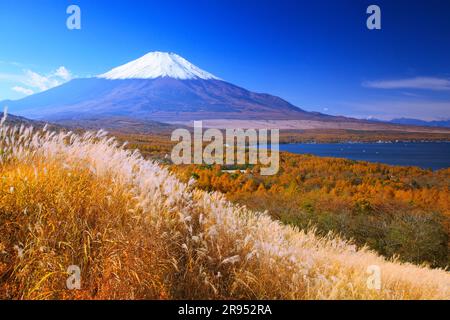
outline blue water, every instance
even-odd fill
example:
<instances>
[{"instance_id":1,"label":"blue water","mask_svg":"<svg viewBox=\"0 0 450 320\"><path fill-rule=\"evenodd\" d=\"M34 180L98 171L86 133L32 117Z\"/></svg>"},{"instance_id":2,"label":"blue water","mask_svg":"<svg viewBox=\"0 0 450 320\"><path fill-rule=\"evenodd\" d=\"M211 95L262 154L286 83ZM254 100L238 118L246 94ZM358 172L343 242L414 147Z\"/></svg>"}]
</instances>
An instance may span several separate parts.
<instances>
[{"instance_id":1,"label":"blue water","mask_svg":"<svg viewBox=\"0 0 450 320\"><path fill-rule=\"evenodd\" d=\"M413 142L409 143L400 142L396 143L350 143L328 144L286 144L280 145L280 151L286 151L299 154L311 154L324 157L334 157L388 164L392 165L409 166L417 166L422 168L435 170L450 167L450 143L444 142L431 142L427 143Z\"/></svg>"}]
</instances>

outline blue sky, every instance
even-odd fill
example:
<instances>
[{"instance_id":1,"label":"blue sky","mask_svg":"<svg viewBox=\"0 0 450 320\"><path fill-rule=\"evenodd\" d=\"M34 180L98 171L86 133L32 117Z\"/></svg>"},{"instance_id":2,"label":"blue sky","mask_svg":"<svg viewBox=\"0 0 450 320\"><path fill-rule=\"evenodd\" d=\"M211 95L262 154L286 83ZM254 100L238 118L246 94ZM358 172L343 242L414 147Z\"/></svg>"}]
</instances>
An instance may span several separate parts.
<instances>
[{"instance_id":1,"label":"blue sky","mask_svg":"<svg viewBox=\"0 0 450 320\"><path fill-rule=\"evenodd\" d=\"M432 0L425 1L331 0L308 1L224 0L205 1L83 0L1 0L0 5L0 100L21 98L28 94L42 91L76 77L94 76L152 51L168 51L177 53L203 69L227 81L254 91L275 94L304 109L333 114L386 119L403 116L430 120L450 118L450 1ZM82 13L82 30L68 30L66 26L66 8L71 4L79 5ZM368 30L366 26L366 9L372 3L381 7L382 30Z\"/></svg>"}]
</instances>

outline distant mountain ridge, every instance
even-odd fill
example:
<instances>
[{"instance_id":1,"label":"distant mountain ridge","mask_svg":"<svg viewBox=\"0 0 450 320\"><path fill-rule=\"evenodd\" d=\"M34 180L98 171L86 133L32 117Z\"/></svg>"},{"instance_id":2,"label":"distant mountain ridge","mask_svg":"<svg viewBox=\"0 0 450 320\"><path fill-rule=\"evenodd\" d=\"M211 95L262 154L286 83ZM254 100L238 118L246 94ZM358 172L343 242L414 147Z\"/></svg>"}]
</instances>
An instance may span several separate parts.
<instances>
[{"instance_id":1,"label":"distant mountain ridge","mask_svg":"<svg viewBox=\"0 0 450 320\"><path fill-rule=\"evenodd\" d=\"M450 128L450 119L448 120L441 120L427 121L418 119L406 118L396 118L398 119L393 119L388 122L390 123L406 125L429 126L432 127L445 127Z\"/></svg>"}]
</instances>

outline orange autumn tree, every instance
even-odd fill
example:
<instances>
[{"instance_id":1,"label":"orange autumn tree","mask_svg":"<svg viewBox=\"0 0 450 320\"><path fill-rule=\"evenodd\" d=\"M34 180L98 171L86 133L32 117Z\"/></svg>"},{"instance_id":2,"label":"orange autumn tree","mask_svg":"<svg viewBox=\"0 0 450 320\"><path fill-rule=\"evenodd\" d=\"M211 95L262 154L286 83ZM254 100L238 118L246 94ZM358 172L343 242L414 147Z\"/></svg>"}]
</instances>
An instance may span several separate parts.
<instances>
[{"instance_id":1,"label":"orange autumn tree","mask_svg":"<svg viewBox=\"0 0 450 320\"><path fill-rule=\"evenodd\" d=\"M401 259L418 263L428 263L435 266L447 266L449 262L450 206L450 169L436 171L426 170L415 167L399 167L340 159L282 153L279 173L274 176L260 176L258 165L243 172L238 171L232 172L225 171L219 166L173 166L171 170L184 179L194 179L197 187L210 191L216 190L225 193L228 199L257 210L267 210L273 216L286 223L305 228L312 224L316 226L319 232L324 234L331 231L356 240L359 245L367 245L388 256L400 254ZM422 234L414 235L416 230L421 230Z\"/></svg>"}]
</instances>

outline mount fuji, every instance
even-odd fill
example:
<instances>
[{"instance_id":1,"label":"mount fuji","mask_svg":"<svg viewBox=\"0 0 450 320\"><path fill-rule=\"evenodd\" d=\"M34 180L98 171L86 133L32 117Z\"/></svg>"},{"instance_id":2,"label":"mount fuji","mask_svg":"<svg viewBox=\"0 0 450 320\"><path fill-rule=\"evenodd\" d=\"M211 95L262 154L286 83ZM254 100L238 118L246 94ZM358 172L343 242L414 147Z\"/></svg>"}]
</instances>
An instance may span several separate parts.
<instances>
[{"instance_id":1,"label":"mount fuji","mask_svg":"<svg viewBox=\"0 0 450 320\"><path fill-rule=\"evenodd\" d=\"M177 54L161 52L151 52L138 59L125 64L93 78L81 78L72 80L55 88L14 101L3 101L1 105L7 105L13 114L24 116L31 119L51 121L75 120L110 117L123 117L164 122L217 119L274 120L309 120L334 121L340 118L317 113L307 112L276 96L252 92L227 82L199 68Z\"/></svg>"},{"instance_id":2,"label":"mount fuji","mask_svg":"<svg viewBox=\"0 0 450 320\"><path fill-rule=\"evenodd\" d=\"M138 59L113 69L110 71L97 77L113 80L136 79L154 79L162 77L167 77L175 79L186 80L198 79L209 80L211 79L220 80L220 79L190 63L190 62L178 55L173 53L157 52L151 52Z\"/></svg>"}]
</instances>

